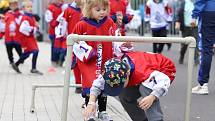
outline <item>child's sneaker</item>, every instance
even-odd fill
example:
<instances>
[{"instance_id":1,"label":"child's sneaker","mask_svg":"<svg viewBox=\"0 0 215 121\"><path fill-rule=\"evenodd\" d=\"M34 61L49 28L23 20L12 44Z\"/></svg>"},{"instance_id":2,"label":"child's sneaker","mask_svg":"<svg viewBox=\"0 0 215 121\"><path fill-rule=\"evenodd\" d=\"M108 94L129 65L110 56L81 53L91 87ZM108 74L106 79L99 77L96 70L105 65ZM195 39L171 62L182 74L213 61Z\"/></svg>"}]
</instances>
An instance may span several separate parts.
<instances>
[{"instance_id":1,"label":"child's sneaker","mask_svg":"<svg viewBox=\"0 0 215 121\"><path fill-rule=\"evenodd\" d=\"M96 117L93 115L92 115L86 119L84 120L89 121L96 121Z\"/></svg>"},{"instance_id":2,"label":"child's sneaker","mask_svg":"<svg viewBox=\"0 0 215 121\"><path fill-rule=\"evenodd\" d=\"M17 66L13 63L11 64L13 69L18 73L21 74L21 72L18 67L19 66Z\"/></svg>"},{"instance_id":3,"label":"child's sneaker","mask_svg":"<svg viewBox=\"0 0 215 121\"><path fill-rule=\"evenodd\" d=\"M88 121L96 121L94 117L93 119L92 117L88 119L86 120Z\"/></svg>"},{"instance_id":4,"label":"child's sneaker","mask_svg":"<svg viewBox=\"0 0 215 121\"><path fill-rule=\"evenodd\" d=\"M101 111L103 112L98 112L98 118L102 121L113 121L113 119L111 119L111 118L107 113L106 111Z\"/></svg>"},{"instance_id":5,"label":"child's sneaker","mask_svg":"<svg viewBox=\"0 0 215 121\"><path fill-rule=\"evenodd\" d=\"M209 93L208 88L208 83L203 84L202 86L200 85L195 86L197 87L192 88L192 93L194 94L207 95Z\"/></svg>"},{"instance_id":6,"label":"child's sneaker","mask_svg":"<svg viewBox=\"0 0 215 121\"><path fill-rule=\"evenodd\" d=\"M30 72L35 74L42 75L44 74L36 69L32 69Z\"/></svg>"}]
</instances>

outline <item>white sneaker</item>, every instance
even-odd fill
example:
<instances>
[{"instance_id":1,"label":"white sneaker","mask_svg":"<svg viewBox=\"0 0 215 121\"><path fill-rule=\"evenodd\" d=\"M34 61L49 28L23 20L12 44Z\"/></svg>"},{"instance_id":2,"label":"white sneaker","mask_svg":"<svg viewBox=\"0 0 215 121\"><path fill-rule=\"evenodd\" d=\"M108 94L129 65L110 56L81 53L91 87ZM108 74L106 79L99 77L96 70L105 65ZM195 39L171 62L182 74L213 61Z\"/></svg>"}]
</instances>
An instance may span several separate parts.
<instances>
[{"instance_id":1,"label":"white sneaker","mask_svg":"<svg viewBox=\"0 0 215 121\"><path fill-rule=\"evenodd\" d=\"M206 95L209 93L208 88L208 83L203 84L202 86L198 85L197 86L192 88L192 92L193 94Z\"/></svg>"},{"instance_id":2,"label":"white sneaker","mask_svg":"<svg viewBox=\"0 0 215 121\"><path fill-rule=\"evenodd\" d=\"M113 121L113 119L111 119L111 118L107 113L106 111L101 111L103 112L98 112L98 118L102 121Z\"/></svg>"}]
</instances>

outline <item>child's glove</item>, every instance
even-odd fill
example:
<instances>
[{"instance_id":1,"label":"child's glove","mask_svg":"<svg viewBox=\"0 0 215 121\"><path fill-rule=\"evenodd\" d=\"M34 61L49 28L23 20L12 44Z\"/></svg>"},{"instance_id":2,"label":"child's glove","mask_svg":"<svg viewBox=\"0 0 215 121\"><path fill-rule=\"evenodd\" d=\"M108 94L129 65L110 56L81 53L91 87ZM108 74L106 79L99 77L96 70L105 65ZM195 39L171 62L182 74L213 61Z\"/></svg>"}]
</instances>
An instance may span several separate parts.
<instances>
[{"instance_id":1,"label":"child's glove","mask_svg":"<svg viewBox=\"0 0 215 121\"><path fill-rule=\"evenodd\" d=\"M120 47L121 51L124 52L129 52L133 51L133 44L130 42L127 42L123 43Z\"/></svg>"},{"instance_id":2,"label":"child's glove","mask_svg":"<svg viewBox=\"0 0 215 121\"><path fill-rule=\"evenodd\" d=\"M23 34L27 36L29 36L35 32L33 31L37 30L33 27L29 25L31 24L26 20L22 22L20 26L19 31Z\"/></svg>"},{"instance_id":3,"label":"child's glove","mask_svg":"<svg viewBox=\"0 0 215 121\"><path fill-rule=\"evenodd\" d=\"M52 21L53 19L53 13L49 10L48 9L45 13L45 19L47 23L48 21L48 23Z\"/></svg>"},{"instance_id":4,"label":"child's glove","mask_svg":"<svg viewBox=\"0 0 215 121\"><path fill-rule=\"evenodd\" d=\"M85 41L80 41L79 43L75 43L73 46L73 50L75 55L80 61L84 62L88 61L88 60L96 55L96 53L92 47L88 45Z\"/></svg>"},{"instance_id":5,"label":"child's glove","mask_svg":"<svg viewBox=\"0 0 215 121\"><path fill-rule=\"evenodd\" d=\"M133 51L134 47L133 49L133 44L130 42L124 42L126 43L122 42L114 42L114 54L118 57L123 55L124 53Z\"/></svg>"}]
</instances>

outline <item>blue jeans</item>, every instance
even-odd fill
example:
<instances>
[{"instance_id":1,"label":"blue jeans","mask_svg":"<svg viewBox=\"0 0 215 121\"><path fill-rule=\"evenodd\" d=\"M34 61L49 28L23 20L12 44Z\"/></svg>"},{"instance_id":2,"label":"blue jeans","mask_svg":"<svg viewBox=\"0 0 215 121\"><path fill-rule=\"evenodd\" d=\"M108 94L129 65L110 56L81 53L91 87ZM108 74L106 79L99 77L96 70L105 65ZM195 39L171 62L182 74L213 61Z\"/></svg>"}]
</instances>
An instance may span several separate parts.
<instances>
[{"instance_id":1,"label":"blue jeans","mask_svg":"<svg viewBox=\"0 0 215 121\"><path fill-rule=\"evenodd\" d=\"M200 85L203 85L204 83L208 83L210 74L212 58L213 54L213 44L215 44L215 33L214 35L215 29L215 11L206 11L208 12L203 12L201 15L199 25L199 45L198 45L200 52L200 66L198 76L198 81Z\"/></svg>"}]
</instances>

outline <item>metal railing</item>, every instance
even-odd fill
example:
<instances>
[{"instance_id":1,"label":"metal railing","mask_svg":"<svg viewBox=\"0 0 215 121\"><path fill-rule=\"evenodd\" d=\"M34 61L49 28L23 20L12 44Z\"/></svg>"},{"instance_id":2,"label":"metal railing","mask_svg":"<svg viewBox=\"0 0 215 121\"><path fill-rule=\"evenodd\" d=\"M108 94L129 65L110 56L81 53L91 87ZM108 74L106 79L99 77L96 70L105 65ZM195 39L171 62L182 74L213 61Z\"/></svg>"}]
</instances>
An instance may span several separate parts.
<instances>
[{"instance_id":1,"label":"metal railing","mask_svg":"<svg viewBox=\"0 0 215 121\"><path fill-rule=\"evenodd\" d=\"M33 85L32 86L32 90L31 101L30 112L33 113L35 112L35 97L36 89L39 88L62 88L65 86L61 84L49 84L45 85L39 84L35 84ZM82 87L82 85L80 84L70 84L69 88L70 87Z\"/></svg>"},{"instance_id":2,"label":"metal railing","mask_svg":"<svg viewBox=\"0 0 215 121\"><path fill-rule=\"evenodd\" d=\"M194 59L194 53L196 45L196 42L194 38L192 37L181 38L171 37L150 37L130 36L105 36L81 35L71 34L67 36L67 51L65 73L64 85L63 94L62 110L61 115L61 121L67 121L67 116L68 104L69 94L70 78L71 64L72 48L75 42L82 41L100 41L125 42L129 41L132 42L139 42L158 43L182 43L189 44L188 71L187 91L186 97L186 101L185 114L184 121L189 121L190 116L191 100L191 92L192 80L193 66L194 62L193 57Z\"/></svg>"}]
</instances>

